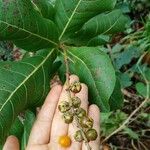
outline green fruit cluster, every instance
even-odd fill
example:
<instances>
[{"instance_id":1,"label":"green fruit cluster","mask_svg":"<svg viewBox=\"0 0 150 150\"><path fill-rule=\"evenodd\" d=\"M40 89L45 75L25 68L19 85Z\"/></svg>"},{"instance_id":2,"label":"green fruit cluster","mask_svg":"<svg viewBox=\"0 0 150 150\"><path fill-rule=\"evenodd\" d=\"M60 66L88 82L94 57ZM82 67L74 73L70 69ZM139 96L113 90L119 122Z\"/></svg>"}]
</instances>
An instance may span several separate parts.
<instances>
[{"instance_id":1,"label":"green fruit cluster","mask_svg":"<svg viewBox=\"0 0 150 150\"><path fill-rule=\"evenodd\" d=\"M79 142L81 142L85 140L84 137L86 137L87 141L93 141L97 139L98 135L96 130L94 129L93 128L93 123L94 123L92 118L88 117L87 113L86 112L82 107L81 109L81 99L78 97L75 96L71 97L71 102L63 101L59 104L58 108L61 113L63 113L62 117L65 123L69 124L73 122L75 116L76 117L77 117L78 122L80 125L82 129L82 131L80 130L76 131L75 136L74 134L74 139ZM69 88L70 92L74 93L75 94L80 92L82 88L80 82L75 82L71 84Z\"/></svg>"}]
</instances>

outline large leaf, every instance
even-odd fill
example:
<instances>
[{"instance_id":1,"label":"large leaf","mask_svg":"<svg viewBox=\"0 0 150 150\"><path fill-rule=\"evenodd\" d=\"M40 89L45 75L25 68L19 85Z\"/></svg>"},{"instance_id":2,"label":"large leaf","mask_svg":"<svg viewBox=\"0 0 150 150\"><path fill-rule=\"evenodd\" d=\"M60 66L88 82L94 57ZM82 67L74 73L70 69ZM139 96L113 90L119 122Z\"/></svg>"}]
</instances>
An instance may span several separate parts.
<instances>
[{"instance_id":1,"label":"large leaf","mask_svg":"<svg viewBox=\"0 0 150 150\"><path fill-rule=\"evenodd\" d=\"M21 142L21 150L25 150L28 143L29 136L34 122L35 121L35 117L34 113L28 110L27 110L25 114L24 127L24 131Z\"/></svg>"},{"instance_id":2,"label":"large leaf","mask_svg":"<svg viewBox=\"0 0 150 150\"><path fill-rule=\"evenodd\" d=\"M81 29L78 31L67 40L66 41L67 43L72 44L78 46L86 46L84 45L91 46L98 46L102 44L107 41L108 43L108 37L107 39L103 39L107 34L112 35L115 33L116 33L120 32L124 30L126 25L127 24L129 23L129 19L125 16L122 14L121 10L116 10L109 12L105 12L97 15L90 19L82 26L81 25Z\"/></svg>"},{"instance_id":3,"label":"large leaf","mask_svg":"<svg viewBox=\"0 0 150 150\"><path fill-rule=\"evenodd\" d=\"M35 56L31 58L27 58L22 60L23 61L15 62L6 62L0 63L0 117L0 142L1 144L7 135L12 123L13 123L17 115L25 109L28 108L35 107L41 105L47 94L49 90L49 84L50 76L52 73L52 64L56 56L55 55L56 53L54 49L52 50L45 50L41 52Z\"/></svg>"},{"instance_id":4,"label":"large leaf","mask_svg":"<svg viewBox=\"0 0 150 150\"><path fill-rule=\"evenodd\" d=\"M68 50L68 55L70 62L70 69L71 73L77 74L80 77L81 81L87 84L89 88L90 102L98 105L102 111L106 111L105 112L110 110L109 101L109 99L112 93L115 86L115 82L116 80L115 76L115 72L112 65L110 60L108 56L98 48L82 47L78 48L72 48Z\"/></svg>"},{"instance_id":5,"label":"large leaf","mask_svg":"<svg viewBox=\"0 0 150 150\"><path fill-rule=\"evenodd\" d=\"M103 13L98 15L94 17L84 24L84 25L81 30L81 34L85 36L85 35L89 37L94 37L101 34L111 34L119 32L124 30L125 28L125 26L128 20L127 17L122 14L121 10L114 10L114 11L107 13Z\"/></svg>"},{"instance_id":6,"label":"large leaf","mask_svg":"<svg viewBox=\"0 0 150 150\"><path fill-rule=\"evenodd\" d=\"M123 95L121 91L121 85L119 79L117 78L114 90L109 101L110 106L111 110L114 110L121 109L121 108L123 105L124 100Z\"/></svg>"},{"instance_id":7,"label":"large leaf","mask_svg":"<svg viewBox=\"0 0 150 150\"><path fill-rule=\"evenodd\" d=\"M22 119L23 121L22 117L20 120L20 116L18 116L12 126L9 132L9 135L13 135L16 136L20 141L23 133L23 124L21 120Z\"/></svg>"},{"instance_id":8,"label":"large leaf","mask_svg":"<svg viewBox=\"0 0 150 150\"><path fill-rule=\"evenodd\" d=\"M42 16L48 19L54 19L55 10L53 6L50 1L51 0L32 0L33 3L36 9L40 12Z\"/></svg>"},{"instance_id":9,"label":"large leaf","mask_svg":"<svg viewBox=\"0 0 150 150\"><path fill-rule=\"evenodd\" d=\"M24 49L32 51L34 50L38 50L44 48L53 47L57 45L58 37L58 33L54 23L51 21L44 18L34 9L33 5L30 0L18 0L4 1L0 0L0 40L11 40L18 46Z\"/></svg>"},{"instance_id":10,"label":"large leaf","mask_svg":"<svg viewBox=\"0 0 150 150\"><path fill-rule=\"evenodd\" d=\"M86 44L88 46L97 46L105 44L109 42L110 41L110 37L107 35L99 35L89 40ZM82 45L82 44L81 43L81 45Z\"/></svg>"},{"instance_id":11,"label":"large leaf","mask_svg":"<svg viewBox=\"0 0 150 150\"><path fill-rule=\"evenodd\" d=\"M87 0L56 0L56 10L55 21L59 29L59 40L64 41L64 40L68 40L69 35L70 36L80 29L85 22L96 15L105 11L111 10L115 6L116 2L116 0L93 0L95 1Z\"/></svg>"}]
</instances>

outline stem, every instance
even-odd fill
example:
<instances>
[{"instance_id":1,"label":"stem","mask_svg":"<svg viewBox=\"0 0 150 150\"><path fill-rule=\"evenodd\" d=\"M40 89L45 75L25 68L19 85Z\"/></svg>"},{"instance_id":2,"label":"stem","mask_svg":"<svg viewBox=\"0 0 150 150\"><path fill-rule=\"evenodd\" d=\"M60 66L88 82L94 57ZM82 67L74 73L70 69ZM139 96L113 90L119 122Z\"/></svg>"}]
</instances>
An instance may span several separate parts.
<instances>
[{"instance_id":1,"label":"stem","mask_svg":"<svg viewBox=\"0 0 150 150\"><path fill-rule=\"evenodd\" d=\"M62 45L62 47L64 55L64 59L66 70L66 89L68 96L69 101L72 105L71 91L69 89L70 85L69 78L69 73L70 75L69 70L69 64L66 50ZM85 134L83 129L80 124L78 117L76 115L74 117L77 124L77 126L80 130L82 134L84 140L87 148L87 150L92 150L92 149L89 144L88 141L88 140ZM75 114L75 112L73 108L72 107L72 112Z\"/></svg>"}]
</instances>

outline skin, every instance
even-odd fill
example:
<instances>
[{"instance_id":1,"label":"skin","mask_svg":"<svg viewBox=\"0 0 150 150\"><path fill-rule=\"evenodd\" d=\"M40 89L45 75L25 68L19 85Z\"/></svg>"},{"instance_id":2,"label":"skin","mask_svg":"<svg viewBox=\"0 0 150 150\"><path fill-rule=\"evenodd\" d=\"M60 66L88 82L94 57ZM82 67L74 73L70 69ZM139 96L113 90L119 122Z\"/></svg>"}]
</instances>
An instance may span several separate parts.
<instances>
[{"instance_id":1,"label":"skin","mask_svg":"<svg viewBox=\"0 0 150 150\"><path fill-rule=\"evenodd\" d=\"M26 150L78 150L86 150L86 147L84 143L79 143L75 141L73 137L74 133L78 130L75 124L75 123L69 125L65 124L61 117L62 114L59 112L58 108L58 104L63 100L67 100L67 94L65 85L62 87L61 85L57 85L55 84L52 88L47 97L40 111L34 124L30 135L28 144ZM81 107L85 109L88 113L94 120L94 127L97 131L99 134L100 130L100 113L99 108L95 105L88 106L88 89L86 85L82 83L82 88L80 92L76 94L81 100L82 102ZM3 150L19 150L19 143L17 138L13 136L9 136L7 139L5 144ZM62 148L58 143L58 138L63 135L69 135L72 141L72 143L70 147L66 149L67 148ZM90 146L91 146L93 150L99 150L100 146L100 137L99 135L96 141L94 141L90 142ZM70 78L70 83L72 83L75 81L79 81L79 78L75 75L71 75Z\"/></svg>"}]
</instances>

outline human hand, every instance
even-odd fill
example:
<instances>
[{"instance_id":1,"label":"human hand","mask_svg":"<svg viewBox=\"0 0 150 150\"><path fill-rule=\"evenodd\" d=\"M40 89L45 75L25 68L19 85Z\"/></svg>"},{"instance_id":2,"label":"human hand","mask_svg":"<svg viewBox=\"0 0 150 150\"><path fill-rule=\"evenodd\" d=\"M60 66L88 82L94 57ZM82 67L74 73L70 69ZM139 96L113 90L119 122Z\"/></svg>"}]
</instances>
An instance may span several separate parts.
<instances>
[{"instance_id":1,"label":"human hand","mask_svg":"<svg viewBox=\"0 0 150 150\"><path fill-rule=\"evenodd\" d=\"M86 150L86 147L84 143L80 143L75 141L74 138L74 133L78 130L76 126L73 125L75 124L69 124L69 125L65 123L64 122L61 117L62 115L58 109L58 104L63 100L67 100L68 95L67 94L65 84L63 87L60 85L55 85L51 90L48 95L38 115L31 132L26 150ZM82 83L82 88L80 92L75 95L80 98L82 102L81 107L85 109L88 113L94 120L94 127L97 131L99 134L100 130L100 114L99 109L96 105L92 105L88 107L88 89L86 85ZM19 150L19 143L17 139L13 136L9 136L4 146L3 150ZM72 142L70 147L68 148L64 148L59 145L58 142L59 137L63 135L68 135L71 139ZM90 142L90 146L92 147L92 150L99 150L100 148L100 136L98 136L98 138L94 141ZM78 77L74 75L70 75L70 83L72 83L75 81L79 81Z\"/></svg>"}]
</instances>

